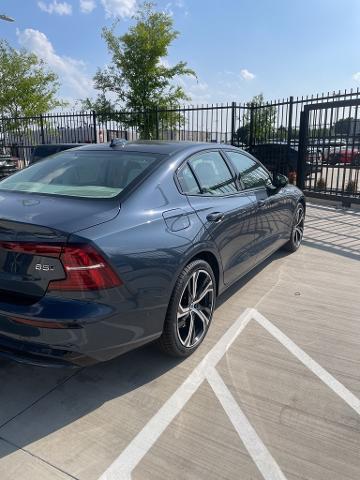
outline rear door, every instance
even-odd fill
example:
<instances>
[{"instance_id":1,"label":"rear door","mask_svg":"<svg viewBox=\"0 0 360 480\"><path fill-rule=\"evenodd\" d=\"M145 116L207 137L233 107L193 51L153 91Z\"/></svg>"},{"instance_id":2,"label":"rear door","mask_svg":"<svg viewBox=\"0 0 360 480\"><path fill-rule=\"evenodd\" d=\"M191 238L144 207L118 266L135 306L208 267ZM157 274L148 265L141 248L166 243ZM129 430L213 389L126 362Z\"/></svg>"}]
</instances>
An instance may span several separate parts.
<instances>
[{"instance_id":1,"label":"rear door","mask_svg":"<svg viewBox=\"0 0 360 480\"><path fill-rule=\"evenodd\" d=\"M258 162L248 155L241 152L227 151L226 153L234 167L239 174L240 180L245 191L252 201L256 206L256 220L255 249L257 253L257 263L268 256L283 244L285 239L289 236L289 225L291 225L291 210L287 196L282 189L275 191L271 188L272 185L271 178L267 170Z\"/></svg>"},{"instance_id":2,"label":"rear door","mask_svg":"<svg viewBox=\"0 0 360 480\"><path fill-rule=\"evenodd\" d=\"M194 209L209 232L218 248L222 262L224 273L224 283L229 284L251 269L255 262L255 253L253 249L255 234L255 202L244 192L239 190L234 173L219 150L209 150L193 156L178 170L178 178L183 192L187 194L190 204Z\"/></svg>"}]
</instances>

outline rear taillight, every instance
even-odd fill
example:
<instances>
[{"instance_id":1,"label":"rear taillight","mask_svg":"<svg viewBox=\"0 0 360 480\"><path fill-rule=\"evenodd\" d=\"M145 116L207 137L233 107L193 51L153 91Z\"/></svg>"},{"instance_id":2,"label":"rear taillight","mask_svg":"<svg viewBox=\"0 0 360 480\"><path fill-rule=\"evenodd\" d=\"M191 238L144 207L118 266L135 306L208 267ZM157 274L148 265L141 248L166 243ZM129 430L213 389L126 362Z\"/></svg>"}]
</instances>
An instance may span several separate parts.
<instances>
[{"instance_id":1,"label":"rear taillight","mask_svg":"<svg viewBox=\"0 0 360 480\"><path fill-rule=\"evenodd\" d=\"M61 254L62 248L60 245L54 244L38 244L31 242L14 242L0 241L0 249L10 251L16 253L23 253L42 256L46 256L58 258Z\"/></svg>"},{"instance_id":2,"label":"rear taillight","mask_svg":"<svg viewBox=\"0 0 360 480\"><path fill-rule=\"evenodd\" d=\"M122 281L114 271L103 256L93 247L89 245L71 245L67 246L56 244L39 244L31 242L14 242L0 241L0 249L16 253L29 254L36 256L59 258L62 263L66 274L66 278L62 280L49 281L48 290L76 291L97 290L110 288L122 285Z\"/></svg>"},{"instance_id":3,"label":"rear taillight","mask_svg":"<svg viewBox=\"0 0 360 480\"><path fill-rule=\"evenodd\" d=\"M122 285L122 281L104 258L96 249L89 245L78 245L74 246L63 246L60 256L66 275L64 280L51 281L47 289L53 291L82 291L106 289Z\"/></svg>"}]
</instances>

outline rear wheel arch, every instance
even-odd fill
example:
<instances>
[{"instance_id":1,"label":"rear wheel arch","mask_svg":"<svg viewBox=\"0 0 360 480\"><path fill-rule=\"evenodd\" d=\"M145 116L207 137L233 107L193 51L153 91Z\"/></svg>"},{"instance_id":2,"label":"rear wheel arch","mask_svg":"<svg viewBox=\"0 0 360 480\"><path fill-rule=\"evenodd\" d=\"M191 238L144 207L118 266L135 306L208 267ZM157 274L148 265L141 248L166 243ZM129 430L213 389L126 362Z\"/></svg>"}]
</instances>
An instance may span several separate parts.
<instances>
[{"instance_id":1,"label":"rear wheel arch","mask_svg":"<svg viewBox=\"0 0 360 480\"><path fill-rule=\"evenodd\" d=\"M212 269L215 277L216 285L216 295L222 292L222 267L221 260L213 249L207 245L203 245L201 249L200 245L199 248L186 258L176 272L174 272L173 280L170 289L170 293L169 300L174 289L178 278L182 271L193 261L198 259L206 261Z\"/></svg>"},{"instance_id":2,"label":"rear wheel arch","mask_svg":"<svg viewBox=\"0 0 360 480\"><path fill-rule=\"evenodd\" d=\"M191 258L187 263L187 265L197 259L206 261L210 266L214 274L216 282L216 293L217 295L219 291L220 273L220 267L219 262L215 254L210 251L205 250L198 253Z\"/></svg>"}]
</instances>

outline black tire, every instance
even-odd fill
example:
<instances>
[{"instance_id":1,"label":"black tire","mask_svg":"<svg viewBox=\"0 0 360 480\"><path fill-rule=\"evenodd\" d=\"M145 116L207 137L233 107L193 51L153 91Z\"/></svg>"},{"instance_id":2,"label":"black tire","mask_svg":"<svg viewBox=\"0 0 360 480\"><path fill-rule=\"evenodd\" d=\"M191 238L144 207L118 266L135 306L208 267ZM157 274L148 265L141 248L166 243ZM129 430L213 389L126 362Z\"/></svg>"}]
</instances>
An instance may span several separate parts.
<instances>
[{"instance_id":1,"label":"black tire","mask_svg":"<svg viewBox=\"0 0 360 480\"><path fill-rule=\"evenodd\" d=\"M293 222L289 241L282 247L289 252L295 252L300 247L303 236L304 229L305 211L304 205L300 201L296 207L294 214Z\"/></svg>"},{"instance_id":2,"label":"black tire","mask_svg":"<svg viewBox=\"0 0 360 480\"><path fill-rule=\"evenodd\" d=\"M208 263L202 260L194 260L186 266L179 276L176 283L170 300L164 325L164 329L162 335L157 342L160 349L171 356L180 357L184 358L190 355L199 347L206 335L212 320L216 297L216 280L212 269ZM198 271L198 276L195 284L199 283L199 288L204 284L204 292L208 284L209 291L202 301L196 302L190 296L190 290L193 285ZM193 322L193 339L195 343L191 345L190 323ZM189 302L189 314L181 313L187 310L187 299ZM208 323L201 320L201 316L205 317L209 319ZM204 325L204 332L200 332L200 325ZM204 306L206 302L211 303L211 307ZM197 303L194 307L192 303ZM185 342L190 338L190 342ZM189 343L187 347L184 343ZM181 318L177 318L180 314Z\"/></svg>"}]
</instances>

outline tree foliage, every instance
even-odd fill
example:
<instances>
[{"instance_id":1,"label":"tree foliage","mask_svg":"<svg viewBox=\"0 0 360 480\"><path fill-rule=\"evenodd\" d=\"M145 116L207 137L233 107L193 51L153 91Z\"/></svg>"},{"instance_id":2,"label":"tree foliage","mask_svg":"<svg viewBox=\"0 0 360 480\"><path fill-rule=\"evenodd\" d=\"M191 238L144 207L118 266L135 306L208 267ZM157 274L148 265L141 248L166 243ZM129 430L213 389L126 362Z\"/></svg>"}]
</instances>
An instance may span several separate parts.
<instances>
[{"instance_id":1,"label":"tree foliage","mask_svg":"<svg viewBox=\"0 0 360 480\"><path fill-rule=\"evenodd\" d=\"M37 58L34 54L30 53L23 49L19 51L14 49L6 41L0 41L0 115L4 117L11 117L16 121L19 117L36 116L47 112L65 104L56 98L59 87L58 79L56 75L48 69L45 63Z\"/></svg>"},{"instance_id":2,"label":"tree foliage","mask_svg":"<svg viewBox=\"0 0 360 480\"><path fill-rule=\"evenodd\" d=\"M272 105L266 104L263 94L255 95L248 105L249 109L247 109L240 120L242 126L237 130L236 135L238 143L242 143L249 146L250 138L250 134L252 133L253 141L258 143L267 141L276 136L275 128L276 120L276 107ZM252 122L252 131L250 133L251 126Z\"/></svg>"},{"instance_id":3,"label":"tree foliage","mask_svg":"<svg viewBox=\"0 0 360 480\"><path fill-rule=\"evenodd\" d=\"M86 99L83 103L83 108L92 109L101 114L104 119L109 118L117 119L115 111L121 109L140 113L136 116L121 117L121 121L129 126L138 126L142 137L151 137L155 135L157 122L161 122L163 128L170 127L178 122L178 118L160 111L176 105L188 98L182 86L173 84L177 77L184 76L195 76L194 71L188 67L186 62L181 61L173 66L168 66L164 61L168 54L168 48L180 34L173 27L173 19L168 13L155 11L153 3L144 3L134 17L135 23L124 35L117 36L115 32L116 24L109 28L104 28L102 34L111 56L111 63L103 69L99 69L94 77L95 87L100 92L96 100ZM160 110L158 114L150 113Z\"/></svg>"}]
</instances>

